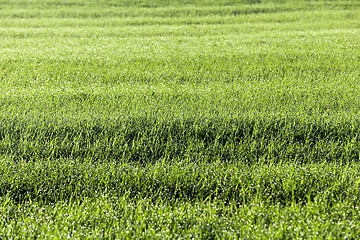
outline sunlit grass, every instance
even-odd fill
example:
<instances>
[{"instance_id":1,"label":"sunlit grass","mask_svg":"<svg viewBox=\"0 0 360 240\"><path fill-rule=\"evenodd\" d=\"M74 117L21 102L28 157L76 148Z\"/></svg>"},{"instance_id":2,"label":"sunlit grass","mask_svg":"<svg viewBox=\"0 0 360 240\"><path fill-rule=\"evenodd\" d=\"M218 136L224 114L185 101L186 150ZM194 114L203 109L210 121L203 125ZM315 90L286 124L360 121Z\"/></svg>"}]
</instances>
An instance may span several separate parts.
<instances>
[{"instance_id":1,"label":"sunlit grass","mask_svg":"<svg viewBox=\"0 0 360 240\"><path fill-rule=\"evenodd\" d=\"M74 1L40 0L36 1L0 1L0 238L33 238L48 239L53 237L81 239L91 238L156 238L160 239L189 238L215 239L234 238L330 238L353 239L359 235L358 212L359 199L360 103L360 44L360 3L356 1L259 1L253 0L231 1L165 1Z\"/></svg>"}]
</instances>

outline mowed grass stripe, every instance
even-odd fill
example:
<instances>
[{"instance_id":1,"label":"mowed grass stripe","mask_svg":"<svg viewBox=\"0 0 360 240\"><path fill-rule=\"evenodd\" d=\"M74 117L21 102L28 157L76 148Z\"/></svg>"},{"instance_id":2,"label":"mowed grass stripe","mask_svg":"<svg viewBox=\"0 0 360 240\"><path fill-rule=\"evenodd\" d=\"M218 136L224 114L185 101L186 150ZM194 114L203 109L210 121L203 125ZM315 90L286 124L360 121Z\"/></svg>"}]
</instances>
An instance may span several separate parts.
<instances>
[{"instance_id":1,"label":"mowed grass stripe","mask_svg":"<svg viewBox=\"0 0 360 240\"><path fill-rule=\"evenodd\" d=\"M218 161L208 162L189 158L181 160L177 159L172 160L165 158L154 164L141 165L134 163L99 163L85 159L85 161L68 159L63 159L56 161L39 161L35 162L15 161L9 157L3 157L1 171L3 178L1 182L1 197L10 198L17 203L23 203L29 201L35 201L47 204L71 200L80 201L85 198L96 198L104 194L121 197L126 195L128 199L151 199L155 202L188 202L192 203L210 201L239 205L257 203L290 206L294 204L306 205L312 202L322 202L330 207L339 202L350 202L356 206L359 201L359 187L360 181L359 164L325 163L317 164L313 163L305 164L292 163L274 164L257 163L249 166L242 163L225 163Z\"/></svg>"},{"instance_id":2,"label":"mowed grass stripe","mask_svg":"<svg viewBox=\"0 0 360 240\"><path fill-rule=\"evenodd\" d=\"M2 119L0 137L1 154L13 156L15 159L33 161L44 159L55 161L60 158L85 159L97 162L108 161L123 162L152 163L162 159L182 159L191 158L197 161L205 161L242 162L248 164L261 162L265 163L298 162L302 163L321 162L338 162L349 163L359 161L359 119L348 120L345 116L327 120L323 119L312 119L300 116L279 118L274 116L258 115L244 116L236 118L219 118L212 116L204 116L193 114L193 118L174 118L170 121L157 119L156 114L135 117L121 116L107 120L96 118L86 118L81 115L75 116L68 115L67 121L56 119L51 120L47 116L30 119L25 115Z\"/></svg>"}]
</instances>

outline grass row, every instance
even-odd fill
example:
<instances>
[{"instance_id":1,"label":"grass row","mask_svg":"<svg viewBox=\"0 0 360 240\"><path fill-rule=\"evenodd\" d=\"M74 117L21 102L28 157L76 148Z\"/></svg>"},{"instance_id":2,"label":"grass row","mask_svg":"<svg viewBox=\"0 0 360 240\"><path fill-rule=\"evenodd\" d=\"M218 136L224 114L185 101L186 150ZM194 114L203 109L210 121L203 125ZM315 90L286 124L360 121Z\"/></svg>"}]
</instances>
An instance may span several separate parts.
<instances>
[{"instance_id":1,"label":"grass row","mask_svg":"<svg viewBox=\"0 0 360 240\"><path fill-rule=\"evenodd\" d=\"M198 16L231 16L257 14L286 12L306 10L319 10L328 9L347 10L360 5L355 1L285 1L281 0L275 1L245 0L241 1L152 1L97 1L85 3L84 1L37 1L33 2L25 1L4 1L0 2L1 7L0 11L2 18L98 18L120 17L122 18L143 16L148 17L165 17L180 18Z\"/></svg>"},{"instance_id":2,"label":"grass row","mask_svg":"<svg viewBox=\"0 0 360 240\"><path fill-rule=\"evenodd\" d=\"M86 36L74 36L69 39L46 41L42 38L28 38L24 41L20 40L15 40L10 36L3 41L3 45L0 66L2 70L0 75L2 90L18 88L61 88L98 86L108 88L125 83L155 83L172 84L191 83L203 84L214 82L225 82L243 84L244 87L258 83L257 88L262 89L287 86L307 89L311 87L332 88L350 88L357 89L359 76L358 56L359 50L357 42L360 32L351 30L318 30L308 34L301 32L292 34L267 31L259 34L251 34L240 37L236 34L223 36L201 37L182 37L189 30L184 29L184 33L180 33L173 29L180 36L135 38L127 38L123 40L116 37L94 38L86 39ZM201 29L193 28L189 33L201 32ZM234 31L233 26L222 31Z\"/></svg>"},{"instance_id":3,"label":"grass row","mask_svg":"<svg viewBox=\"0 0 360 240\"><path fill-rule=\"evenodd\" d=\"M310 203L304 206L296 205L285 207L274 205L269 206L259 203L239 206L223 204L219 202L213 203L208 202L193 204L181 202L174 205L161 201L155 203L150 199L142 199L134 203L126 197L109 197L105 195L97 199L89 198L69 203L59 201L51 205L44 205L34 202L29 202L19 206L6 199L1 199L0 218L0 237L17 239L32 238L48 239L55 236L59 238L86 239L100 238L109 239L172 239L177 238L192 239L282 239L286 238L297 239L317 239L321 238L348 239L356 239L359 234L359 210L357 205L340 201L334 204L331 208L322 202Z\"/></svg>"},{"instance_id":4,"label":"grass row","mask_svg":"<svg viewBox=\"0 0 360 240\"><path fill-rule=\"evenodd\" d=\"M142 117L123 119L115 119L111 121L93 119L89 121L70 120L61 122L41 119L3 118L1 122L0 139L0 149L2 155L10 155L22 160L70 158L83 158L104 161L136 162L140 163L155 162L160 159L167 159L188 157L205 161L219 160L224 161L237 161L246 163L269 162L301 162L305 163L314 162L351 162L359 160L359 121L356 119L352 121L340 120L336 122L321 120L308 120L304 118L278 118L272 117L256 119L254 114L253 119L249 117L225 120L220 118L203 118L160 120L149 117Z\"/></svg>"},{"instance_id":5,"label":"grass row","mask_svg":"<svg viewBox=\"0 0 360 240\"><path fill-rule=\"evenodd\" d=\"M273 205L290 206L294 204L299 205L305 205L316 202L321 202L330 208L338 202L347 202L357 206L359 199L359 188L360 180L358 163L346 164L338 163L304 164L294 163L270 164L260 163L249 165L240 162L232 163L226 163L219 161L208 162L199 160L187 159L162 159L155 163L144 165L133 163L126 163L86 161L70 159L62 159L54 161L39 160L35 162L27 161L15 161L11 158L3 156L1 162L1 171L0 194L2 198L10 199L16 203L22 203L34 201L45 205L63 201L80 201L85 198L97 198L104 193L113 196L126 196L130 199L152 199L153 203L164 201L170 204L181 202L195 203L208 201L239 205L258 203Z\"/></svg>"}]
</instances>

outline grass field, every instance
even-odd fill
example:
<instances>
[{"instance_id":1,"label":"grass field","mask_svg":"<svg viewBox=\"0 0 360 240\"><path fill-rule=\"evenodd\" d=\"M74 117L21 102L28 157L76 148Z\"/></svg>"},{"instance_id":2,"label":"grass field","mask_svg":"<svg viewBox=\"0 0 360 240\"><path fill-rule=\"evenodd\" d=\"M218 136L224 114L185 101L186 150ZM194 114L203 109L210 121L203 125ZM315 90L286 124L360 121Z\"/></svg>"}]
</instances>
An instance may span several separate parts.
<instances>
[{"instance_id":1,"label":"grass field","mask_svg":"<svg viewBox=\"0 0 360 240\"><path fill-rule=\"evenodd\" d=\"M84 1L78 0L0 0L0 239L192 239L356 239L360 231L360 0L333 1L291 0L121 0Z\"/></svg>"}]
</instances>

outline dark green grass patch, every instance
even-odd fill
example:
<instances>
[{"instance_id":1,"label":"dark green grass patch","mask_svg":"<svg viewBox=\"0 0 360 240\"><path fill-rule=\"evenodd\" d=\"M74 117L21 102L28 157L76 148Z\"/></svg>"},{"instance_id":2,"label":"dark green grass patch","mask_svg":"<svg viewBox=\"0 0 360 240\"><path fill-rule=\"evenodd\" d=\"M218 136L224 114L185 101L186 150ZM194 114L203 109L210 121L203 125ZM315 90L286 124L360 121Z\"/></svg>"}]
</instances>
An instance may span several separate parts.
<instances>
[{"instance_id":1,"label":"dark green grass patch","mask_svg":"<svg viewBox=\"0 0 360 240\"><path fill-rule=\"evenodd\" d=\"M2 155L10 155L19 160L37 161L35 159L47 159L51 162L61 158L88 159L95 162L100 161L113 161L144 164L153 163L161 159L189 158L207 162L217 161L232 162L238 162L249 164L262 162L267 163L296 162L304 163L327 162L339 162L346 163L359 161L359 120L333 122L323 119L309 120L305 118L287 117L282 118L264 117L258 119L256 115L252 117L231 119L215 118L200 118L161 120L149 117L136 117L124 119L81 121L66 122L52 121L48 119L39 119L3 118L1 122L0 135L0 150Z\"/></svg>"},{"instance_id":2,"label":"dark green grass patch","mask_svg":"<svg viewBox=\"0 0 360 240\"><path fill-rule=\"evenodd\" d=\"M156 163L146 165L113 163L95 163L90 161L82 162L70 159L63 159L55 161L40 161L34 162L14 161L10 158L3 158L1 170L2 179L0 183L2 197L6 197L18 203L29 201L35 201L45 203L55 203L59 201L67 201L72 199L81 201L85 197L95 198L104 193L119 196L126 195L131 198L148 198L156 202L160 201L173 202L195 202L212 201L238 205L258 202L288 206L294 204L305 205L312 202L321 201L331 206L339 201L349 201L356 205L359 198L359 169L358 164L340 164L336 163L308 164L284 163L280 165L276 164L255 164L248 166L241 163L225 163L217 162L209 163L187 159L167 161L165 159Z\"/></svg>"}]
</instances>

